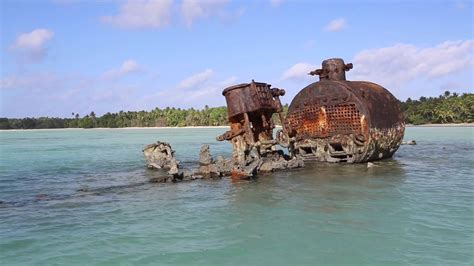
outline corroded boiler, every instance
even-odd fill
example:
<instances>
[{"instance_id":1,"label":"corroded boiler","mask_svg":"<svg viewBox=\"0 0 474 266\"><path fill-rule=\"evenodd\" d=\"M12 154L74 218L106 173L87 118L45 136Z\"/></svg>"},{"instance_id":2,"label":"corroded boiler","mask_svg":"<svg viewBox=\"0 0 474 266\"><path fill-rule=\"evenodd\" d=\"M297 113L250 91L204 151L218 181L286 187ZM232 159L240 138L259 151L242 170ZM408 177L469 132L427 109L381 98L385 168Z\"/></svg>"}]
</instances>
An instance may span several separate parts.
<instances>
[{"instance_id":1,"label":"corroded boiler","mask_svg":"<svg viewBox=\"0 0 474 266\"><path fill-rule=\"evenodd\" d=\"M219 141L226 140L231 141L233 145L233 157L235 162L244 163L248 158L249 152L254 147L258 147L260 153L274 145L273 134L274 123L272 119L273 114L278 113L282 120L282 106L279 97L285 94L284 89L272 88L270 84L258 82L252 81L253 82L240 84L226 88L223 93L226 99L230 124L230 130L226 132L217 138Z\"/></svg>"},{"instance_id":2,"label":"corroded boiler","mask_svg":"<svg viewBox=\"0 0 474 266\"><path fill-rule=\"evenodd\" d=\"M346 162L350 163L371 161L386 158L390 158L399 147L402 141L405 127L403 117L398 100L387 90L379 85L364 81L347 81L344 73L352 68L352 64L345 64L342 59L329 59L322 62L322 68L308 73L319 76L320 81L309 85L299 92L290 104L285 123L285 130L293 144L292 148L294 155L301 156L305 159L332 162Z\"/></svg>"}]
</instances>

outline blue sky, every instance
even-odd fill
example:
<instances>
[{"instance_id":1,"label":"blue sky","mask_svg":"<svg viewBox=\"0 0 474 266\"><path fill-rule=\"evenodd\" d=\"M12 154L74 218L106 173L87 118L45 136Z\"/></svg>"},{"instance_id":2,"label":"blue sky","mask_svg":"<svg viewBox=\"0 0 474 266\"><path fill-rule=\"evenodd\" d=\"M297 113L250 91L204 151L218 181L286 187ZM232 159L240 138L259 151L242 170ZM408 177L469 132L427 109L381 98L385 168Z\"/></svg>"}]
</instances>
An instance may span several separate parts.
<instances>
[{"instance_id":1,"label":"blue sky","mask_svg":"<svg viewBox=\"0 0 474 266\"><path fill-rule=\"evenodd\" d=\"M296 93L318 79L305 74L318 67L325 58L339 57L354 64L354 69L347 73L348 80L366 80L376 82L388 89L401 100L423 96L436 96L447 90L458 92L473 92L474 49L472 1L290 1L286 0L252 1L213 0L203 1L188 0L80 1L70 0L26 1L2 0L1 5L1 52L0 117L30 117L49 116L70 117L72 112L84 115L94 111L99 115L109 111L150 110L156 107L172 106L181 108L226 105L221 92L227 86L254 80L269 83L288 92L281 100L288 104Z\"/></svg>"}]
</instances>

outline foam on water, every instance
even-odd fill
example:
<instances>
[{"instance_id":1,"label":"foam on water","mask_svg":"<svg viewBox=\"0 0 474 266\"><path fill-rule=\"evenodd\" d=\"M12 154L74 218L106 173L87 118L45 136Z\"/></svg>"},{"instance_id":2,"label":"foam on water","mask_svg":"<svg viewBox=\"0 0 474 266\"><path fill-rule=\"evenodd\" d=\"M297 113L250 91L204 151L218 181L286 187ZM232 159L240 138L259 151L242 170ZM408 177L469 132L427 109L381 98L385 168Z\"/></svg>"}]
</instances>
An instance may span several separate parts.
<instances>
[{"instance_id":1,"label":"foam on water","mask_svg":"<svg viewBox=\"0 0 474 266\"><path fill-rule=\"evenodd\" d=\"M261 175L257 180L233 182L229 179L172 184L154 184L146 182L149 178L162 173L145 169L141 150L144 145L159 140L171 143L181 161L189 165L195 165L201 143L210 143L212 154L230 156L231 145L213 140L225 129L143 129L36 131L0 132L0 222L0 262L5 265L125 264L262 265L327 264L335 265L380 264L474 265L474 229L473 128L407 128L406 139L416 139L418 146L402 146L393 159L375 163L379 167L369 168L364 165L344 165L309 163L305 169Z\"/></svg>"}]
</instances>

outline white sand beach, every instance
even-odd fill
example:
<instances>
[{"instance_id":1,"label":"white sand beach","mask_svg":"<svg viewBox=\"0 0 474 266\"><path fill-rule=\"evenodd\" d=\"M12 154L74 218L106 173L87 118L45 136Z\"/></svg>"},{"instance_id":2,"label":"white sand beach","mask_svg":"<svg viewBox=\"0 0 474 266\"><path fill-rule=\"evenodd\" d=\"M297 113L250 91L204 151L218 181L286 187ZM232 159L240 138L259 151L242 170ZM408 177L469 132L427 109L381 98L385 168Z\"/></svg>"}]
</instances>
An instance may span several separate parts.
<instances>
[{"instance_id":1,"label":"white sand beach","mask_svg":"<svg viewBox=\"0 0 474 266\"><path fill-rule=\"evenodd\" d=\"M132 130L141 129L145 130L168 129L206 129L217 128L228 129L230 126L189 126L185 127L135 127L113 128L90 128L86 129L82 128L64 128L42 129L1 129L0 131L50 131L73 130ZM457 124L451 123L447 124L427 124L417 125L407 124L406 127L474 127L474 123L459 123ZM281 128L281 126L276 126L276 128Z\"/></svg>"}]
</instances>

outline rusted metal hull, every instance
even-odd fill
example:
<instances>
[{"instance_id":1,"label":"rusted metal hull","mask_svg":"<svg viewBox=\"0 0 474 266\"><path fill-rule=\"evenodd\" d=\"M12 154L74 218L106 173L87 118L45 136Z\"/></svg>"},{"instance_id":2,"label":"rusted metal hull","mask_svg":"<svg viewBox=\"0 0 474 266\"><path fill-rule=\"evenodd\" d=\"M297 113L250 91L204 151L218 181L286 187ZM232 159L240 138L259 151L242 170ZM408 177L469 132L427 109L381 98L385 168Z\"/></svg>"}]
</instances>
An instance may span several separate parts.
<instances>
[{"instance_id":1,"label":"rusted metal hull","mask_svg":"<svg viewBox=\"0 0 474 266\"><path fill-rule=\"evenodd\" d=\"M286 120L289 137L295 137L294 152L305 159L332 162L343 162L354 163L372 161L391 157L401 144L404 133L404 122L398 101L388 90L374 83L359 81L331 80L321 80L306 87L295 97L290 105Z\"/></svg>"},{"instance_id":2,"label":"rusted metal hull","mask_svg":"<svg viewBox=\"0 0 474 266\"><path fill-rule=\"evenodd\" d=\"M241 84L227 88L222 92L226 98L231 129L217 139L231 141L233 145L233 160L239 164L248 165L256 158L263 158L268 153L276 153L275 144L287 147L291 158L332 162L358 163L382 159L391 157L399 147L403 138L405 126L398 100L386 89L374 83L362 81L346 81L345 72L353 68L353 64L345 64L342 59L334 58L323 61L321 69L314 70L308 74L319 76L320 81L309 85L298 93L291 103L286 119L282 114L282 107L278 96L284 95L284 91L276 88L271 89L270 85L253 81L247 84ZM275 113L279 114L284 128L275 134L277 139L273 139L274 124L271 116ZM240 171L238 167L233 170Z\"/></svg>"}]
</instances>

